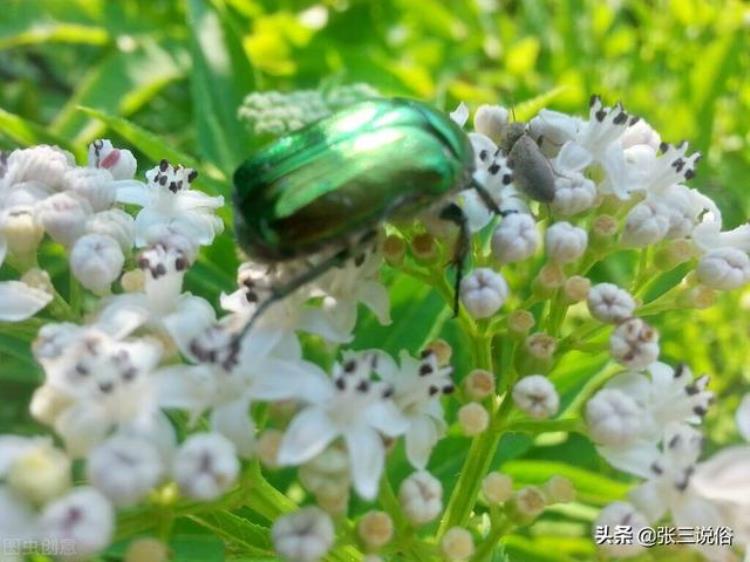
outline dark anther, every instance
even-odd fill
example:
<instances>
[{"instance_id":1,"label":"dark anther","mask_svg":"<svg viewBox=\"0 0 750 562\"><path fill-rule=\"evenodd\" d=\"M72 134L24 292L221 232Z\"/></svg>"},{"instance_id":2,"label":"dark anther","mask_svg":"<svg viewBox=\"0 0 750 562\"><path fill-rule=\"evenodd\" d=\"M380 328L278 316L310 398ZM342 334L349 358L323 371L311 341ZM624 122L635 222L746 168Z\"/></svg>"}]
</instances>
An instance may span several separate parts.
<instances>
[{"instance_id":1,"label":"dark anther","mask_svg":"<svg viewBox=\"0 0 750 562\"><path fill-rule=\"evenodd\" d=\"M346 362L343 367L345 373L353 373L356 369L357 364L355 360L351 359Z\"/></svg>"},{"instance_id":2,"label":"dark anther","mask_svg":"<svg viewBox=\"0 0 750 562\"><path fill-rule=\"evenodd\" d=\"M166 172L166 171L168 168L169 164L167 160L166 159L162 159L160 162L159 169L162 172Z\"/></svg>"},{"instance_id":3,"label":"dark anther","mask_svg":"<svg viewBox=\"0 0 750 562\"><path fill-rule=\"evenodd\" d=\"M83 365L79 363L78 362L75 367L76 372L80 375L84 376L89 374L89 372L88 368Z\"/></svg>"},{"instance_id":4,"label":"dark anther","mask_svg":"<svg viewBox=\"0 0 750 562\"><path fill-rule=\"evenodd\" d=\"M663 474L663 470L655 461L650 467L653 473L657 475L659 475Z\"/></svg>"},{"instance_id":5,"label":"dark anther","mask_svg":"<svg viewBox=\"0 0 750 562\"><path fill-rule=\"evenodd\" d=\"M442 392L447 395L450 394L452 394L454 392L455 388L453 385L449 384L450 385L447 385L442 388Z\"/></svg>"},{"instance_id":6,"label":"dark anther","mask_svg":"<svg viewBox=\"0 0 750 562\"><path fill-rule=\"evenodd\" d=\"M198 176L198 172L195 170L191 170L191 171L188 175L188 182L192 183Z\"/></svg>"},{"instance_id":7,"label":"dark anther","mask_svg":"<svg viewBox=\"0 0 750 562\"><path fill-rule=\"evenodd\" d=\"M389 386L383 391L382 396L383 399L387 399L393 396L394 391L393 387Z\"/></svg>"},{"instance_id":8,"label":"dark anther","mask_svg":"<svg viewBox=\"0 0 750 562\"><path fill-rule=\"evenodd\" d=\"M420 366L419 371L419 375L421 376L425 376L430 374L434 371L431 365L425 363Z\"/></svg>"},{"instance_id":9,"label":"dark anther","mask_svg":"<svg viewBox=\"0 0 750 562\"><path fill-rule=\"evenodd\" d=\"M488 170L490 174L494 175L497 174L500 170L500 165L496 163L493 163L493 164L489 166Z\"/></svg>"},{"instance_id":10,"label":"dark anther","mask_svg":"<svg viewBox=\"0 0 750 562\"><path fill-rule=\"evenodd\" d=\"M144 270L149 268L149 262L148 258L144 257L140 257L138 260L137 264L140 269Z\"/></svg>"},{"instance_id":11,"label":"dark anther","mask_svg":"<svg viewBox=\"0 0 750 562\"><path fill-rule=\"evenodd\" d=\"M187 269L188 264L187 260L183 257L178 257L175 261L175 269L178 271L183 271L183 270Z\"/></svg>"},{"instance_id":12,"label":"dark anther","mask_svg":"<svg viewBox=\"0 0 750 562\"><path fill-rule=\"evenodd\" d=\"M154 270L154 277L157 278L166 274L166 268L164 264L163 263L159 263Z\"/></svg>"},{"instance_id":13,"label":"dark anther","mask_svg":"<svg viewBox=\"0 0 750 562\"><path fill-rule=\"evenodd\" d=\"M421 351L420 358L425 359L431 356L434 352L432 349L428 348Z\"/></svg>"},{"instance_id":14,"label":"dark anther","mask_svg":"<svg viewBox=\"0 0 750 562\"><path fill-rule=\"evenodd\" d=\"M167 182L167 176L160 176L158 180L160 185L165 186Z\"/></svg>"},{"instance_id":15,"label":"dark anther","mask_svg":"<svg viewBox=\"0 0 750 562\"><path fill-rule=\"evenodd\" d=\"M607 114L607 110L601 109L596 112L595 113L595 117L599 122L603 122Z\"/></svg>"},{"instance_id":16,"label":"dark anther","mask_svg":"<svg viewBox=\"0 0 750 562\"><path fill-rule=\"evenodd\" d=\"M346 383L344 379L342 378L337 378L335 381L335 385L338 389L343 391L346 387Z\"/></svg>"},{"instance_id":17,"label":"dark anther","mask_svg":"<svg viewBox=\"0 0 750 562\"><path fill-rule=\"evenodd\" d=\"M254 303L258 302L258 295L253 291L247 291L245 295L246 300L250 303Z\"/></svg>"},{"instance_id":18,"label":"dark anther","mask_svg":"<svg viewBox=\"0 0 750 562\"><path fill-rule=\"evenodd\" d=\"M439 388L433 385L434 386L430 386L428 390L430 396L433 396L439 392Z\"/></svg>"},{"instance_id":19,"label":"dark anther","mask_svg":"<svg viewBox=\"0 0 750 562\"><path fill-rule=\"evenodd\" d=\"M684 363L679 363L675 368L673 374L674 378L678 378L682 376L684 373L686 366Z\"/></svg>"},{"instance_id":20,"label":"dark anther","mask_svg":"<svg viewBox=\"0 0 750 562\"><path fill-rule=\"evenodd\" d=\"M137 370L133 367L130 367L123 372L121 376L124 381L131 381L135 378L137 374Z\"/></svg>"},{"instance_id":21,"label":"dark anther","mask_svg":"<svg viewBox=\"0 0 750 562\"><path fill-rule=\"evenodd\" d=\"M700 417L704 417L707 413L707 409L701 406L696 406L693 408L693 412Z\"/></svg>"},{"instance_id":22,"label":"dark anther","mask_svg":"<svg viewBox=\"0 0 750 562\"><path fill-rule=\"evenodd\" d=\"M108 383L99 383L99 387L102 392L106 394L111 392L112 391L114 387L112 383L110 382L106 382Z\"/></svg>"},{"instance_id":23,"label":"dark anther","mask_svg":"<svg viewBox=\"0 0 750 562\"><path fill-rule=\"evenodd\" d=\"M686 170L684 176L686 180L688 180L692 179L695 175L695 171L691 168Z\"/></svg>"},{"instance_id":24,"label":"dark anther","mask_svg":"<svg viewBox=\"0 0 750 562\"><path fill-rule=\"evenodd\" d=\"M670 440L668 444L668 448L673 448L678 444L680 440L680 436L679 434L675 434Z\"/></svg>"},{"instance_id":25,"label":"dark anther","mask_svg":"<svg viewBox=\"0 0 750 562\"><path fill-rule=\"evenodd\" d=\"M700 391L695 383L686 386L685 389L687 395L692 396L699 393Z\"/></svg>"},{"instance_id":26,"label":"dark anther","mask_svg":"<svg viewBox=\"0 0 750 562\"><path fill-rule=\"evenodd\" d=\"M630 126L632 126L639 122L641 118L639 117L641 116L632 116L630 120Z\"/></svg>"},{"instance_id":27,"label":"dark anther","mask_svg":"<svg viewBox=\"0 0 750 562\"><path fill-rule=\"evenodd\" d=\"M175 181L170 182L168 189L175 194L179 189Z\"/></svg>"},{"instance_id":28,"label":"dark anther","mask_svg":"<svg viewBox=\"0 0 750 562\"><path fill-rule=\"evenodd\" d=\"M502 183L505 185L509 185L512 181L512 175L510 174L504 174L502 178Z\"/></svg>"},{"instance_id":29,"label":"dark anther","mask_svg":"<svg viewBox=\"0 0 750 562\"><path fill-rule=\"evenodd\" d=\"M368 391L370 387L369 381L365 380L363 380L356 386L356 390L363 393L369 392Z\"/></svg>"},{"instance_id":30,"label":"dark anther","mask_svg":"<svg viewBox=\"0 0 750 562\"><path fill-rule=\"evenodd\" d=\"M488 155L488 154L487 150L481 150L479 154L479 157L481 161L485 161L487 159Z\"/></svg>"},{"instance_id":31,"label":"dark anther","mask_svg":"<svg viewBox=\"0 0 750 562\"><path fill-rule=\"evenodd\" d=\"M593 107L599 99L599 96L595 94L590 96L589 105L591 107Z\"/></svg>"},{"instance_id":32,"label":"dark anther","mask_svg":"<svg viewBox=\"0 0 750 562\"><path fill-rule=\"evenodd\" d=\"M613 123L617 125L620 125L626 122L628 118L628 114L623 111L620 113L614 118Z\"/></svg>"},{"instance_id":33,"label":"dark anther","mask_svg":"<svg viewBox=\"0 0 750 562\"><path fill-rule=\"evenodd\" d=\"M663 153L667 152L669 148L669 144L665 142L661 142L659 147L661 152Z\"/></svg>"}]
</instances>

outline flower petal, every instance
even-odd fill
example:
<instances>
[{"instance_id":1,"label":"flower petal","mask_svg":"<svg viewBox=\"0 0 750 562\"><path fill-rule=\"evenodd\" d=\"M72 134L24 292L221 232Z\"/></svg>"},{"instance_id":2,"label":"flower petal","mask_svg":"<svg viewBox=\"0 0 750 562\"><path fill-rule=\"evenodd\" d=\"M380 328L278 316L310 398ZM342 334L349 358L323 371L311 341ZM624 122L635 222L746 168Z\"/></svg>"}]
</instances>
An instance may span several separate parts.
<instances>
[{"instance_id":1,"label":"flower petal","mask_svg":"<svg viewBox=\"0 0 750 562\"><path fill-rule=\"evenodd\" d=\"M0 284L0 321L7 322L16 322L24 320L34 315L46 306L52 300L52 296L44 291L30 286L20 281L5 281Z\"/></svg>"},{"instance_id":2,"label":"flower petal","mask_svg":"<svg viewBox=\"0 0 750 562\"><path fill-rule=\"evenodd\" d=\"M407 458L413 467L417 469L422 470L426 468L431 452L438 440L438 431L434 422L428 416L420 416L412 421L411 425L407 431L405 437Z\"/></svg>"},{"instance_id":3,"label":"flower petal","mask_svg":"<svg viewBox=\"0 0 750 562\"><path fill-rule=\"evenodd\" d=\"M735 446L721 450L706 461L697 465L696 470L691 480L691 484L700 495L712 500L737 502L750 506L750 480L748 476L750 472L750 446Z\"/></svg>"},{"instance_id":4,"label":"flower petal","mask_svg":"<svg viewBox=\"0 0 750 562\"><path fill-rule=\"evenodd\" d=\"M255 450L255 426L249 412L250 401L246 396L222 406L214 408L210 418L212 428L226 437L233 442L240 456L246 458L252 456Z\"/></svg>"},{"instance_id":5,"label":"flower petal","mask_svg":"<svg viewBox=\"0 0 750 562\"><path fill-rule=\"evenodd\" d=\"M630 500L637 509L646 516L649 522L654 522L659 520L666 512L669 506L669 499L660 485L659 481L653 479L647 481L633 489L629 495Z\"/></svg>"},{"instance_id":6,"label":"flower petal","mask_svg":"<svg viewBox=\"0 0 750 562\"><path fill-rule=\"evenodd\" d=\"M313 407L308 407L295 416L285 433L280 446L278 456L278 462L282 465L297 465L305 462L322 452L329 443L338 436L339 432L327 415L321 408Z\"/></svg>"},{"instance_id":7,"label":"flower petal","mask_svg":"<svg viewBox=\"0 0 750 562\"><path fill-rule=\"evenodd\" d=\"M383 471L385 452L382 440L375 431L367 427L357 427L347 431L344 435L350 459L353 485L358 494L364 499L373 500L377 495L379 481Z\"/></svg>"},{"instance_id":8,"label":"flower petal","mask_svg":"<svg viewBox=\"0 0 750 562\"><path fill-rule=\"evenodd\" d=\"M650 469L651 465L661 456L658 447L653 443L645 441L640 441L627 447L604 446L596 447L599 454L606 459L609 464L625 472L646 478L652 476Z\"/></svg>"},{"instance_id":9,"label":"flower petal","mask_svg":"<svg viewBox=\"0 0 750 562\"><path fill-rule=\"evenodd\" d=\"M740 434L746 441L750 441L750 393L747 393L743 398L735 414L735 419L738 430Z\"/></svg>"},{"instance_id":10,"label":"flower petal","mask_svg":"<svg viewBox=\"0 0 750 562\"><path fill-rule=\"evenodd\" d=\"M365 418L370 425L388 437L395 437L404 434L410 425L409 419L405 417L395 404L391 401L382 400L369 406L364 414Z\"/></svg>"},{"instance_id":11,"label":"flower petal","mask_svg":"<svg viewBox=\"0 0 750 562\"><path fill-rule=\"evenodd\" d=\"M360 283L358 290L358 300L360 301L375 314L378 320L381 325L387 325L391 323L389 293L384 285L376 281L369 280L365 280Z\"/></svg>"},{"instance_id":12,"label":"flower petal","mask_svg":"<svg viewBox=\"0 0 750 562\"><path fill-rule=\"evenodd\" d=\"M122 203L136 205L143 207L149 204L153 197L153 189L141 182L133 181L118 183L116 195L116 201Z\"/></svg>"},{"instance_id":13,"label":"flower petal","mask_svg":"<svg viewBox=\"0 0 750 562\"><path fill-rule=\"evenodd\" d=\"M319 367L311 363L303 361L292 361L269 359L261 363L259 368L253 368L254 374L249 391L254 399L273 401L295 398L312 403L319 403L331 397L331 388L330 381Z\"/></svg>"},{"instance_id":14,"label":"flower petal","mask_svg":"<svg viewBox=\"0 0 750 562\"><path fill-rule=\"evenodd\" d=\"M564 144L554 161L554 168L562 173L567 172L576 172L581 170L590 164L593 159L590 152L580 145L570 140Z\"/></svg>"}]
</instances>

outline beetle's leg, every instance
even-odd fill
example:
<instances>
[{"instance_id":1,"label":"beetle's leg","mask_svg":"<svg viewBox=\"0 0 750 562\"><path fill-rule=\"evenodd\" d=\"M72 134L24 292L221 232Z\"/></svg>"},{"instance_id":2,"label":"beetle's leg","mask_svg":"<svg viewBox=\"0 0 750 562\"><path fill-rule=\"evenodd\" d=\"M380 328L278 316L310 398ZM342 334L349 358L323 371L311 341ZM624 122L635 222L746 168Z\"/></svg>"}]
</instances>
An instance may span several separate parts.
<instances>
[{"instance_id":1,"label":"beetle's leg","mask_svg":"<svg viewBox=\"0 0 750 562\"><path fill-rule=\"evenodd\" d=\"M463 278L463 271L466 259L469 253L470 247L470 236L467 219L462 209L455 203L450 203L440 211L439 218L456 224L459 230L459 235L455 245L452 262L456 265L456 277L454 287L454 300L453 304L454 318L459 314L459 297L460 285Z\"/></svg>"},{"instance_id":2,"label":"beetle's leg","mask_svg":"<svg viewBox=\"0 0 750 562\"><path fill-rule=\"evenodd\" d=\"M487 208L494 213L502 217L505 217L511 214L518 212L517 210L502 210L495 202L485 187L472 179L470 186L477 192Z\"/></svg>"}]
</instances>

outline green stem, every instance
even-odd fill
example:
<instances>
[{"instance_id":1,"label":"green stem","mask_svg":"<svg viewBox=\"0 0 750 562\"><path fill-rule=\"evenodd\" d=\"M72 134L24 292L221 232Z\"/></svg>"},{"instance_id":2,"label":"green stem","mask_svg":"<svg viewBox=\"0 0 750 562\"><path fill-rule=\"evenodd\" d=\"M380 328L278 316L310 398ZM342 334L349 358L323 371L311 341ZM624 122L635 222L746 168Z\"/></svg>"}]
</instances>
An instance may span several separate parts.
<instances>
[{"instance_id":1,"label":"green stem","mask_svg":"<svg viewBox=\"0 0 750 562\"><path fill-rule=\"evenodd\" d=\"M476 551L471 560L475 562L482 562L489 557L499 541L513 526L511 522L507 519L504 520L495 525L492 526L490 532Z\"/></svg>"}]
</instances>

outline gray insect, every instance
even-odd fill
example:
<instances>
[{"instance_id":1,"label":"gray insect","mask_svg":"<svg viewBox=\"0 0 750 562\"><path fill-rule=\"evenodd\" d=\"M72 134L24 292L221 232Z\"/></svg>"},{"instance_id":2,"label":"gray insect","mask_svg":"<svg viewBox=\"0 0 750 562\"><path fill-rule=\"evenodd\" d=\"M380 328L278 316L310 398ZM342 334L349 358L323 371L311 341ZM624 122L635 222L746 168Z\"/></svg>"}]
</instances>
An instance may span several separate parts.
<instances>
[{"instance_id":1,"label":"gray insect","mask_svg":"<svg viewBox=\"0 0 750 562\"><path fill-rule=\"evenodd\" d=\"M528 133L524 123L515 122L509 124L500 147L507 158L509 166L512 170L514 183L525 195L539 202L549 203L555 199L555 173L549 161L541 151L539 146Z\"/></svg>"}]
</instances>

